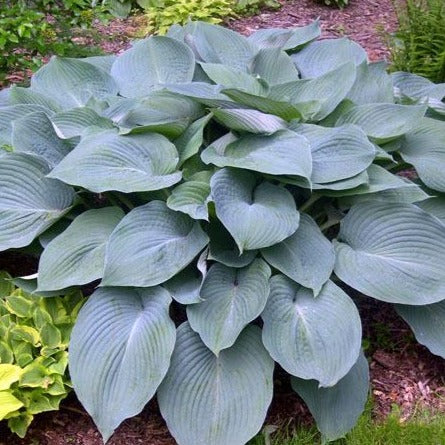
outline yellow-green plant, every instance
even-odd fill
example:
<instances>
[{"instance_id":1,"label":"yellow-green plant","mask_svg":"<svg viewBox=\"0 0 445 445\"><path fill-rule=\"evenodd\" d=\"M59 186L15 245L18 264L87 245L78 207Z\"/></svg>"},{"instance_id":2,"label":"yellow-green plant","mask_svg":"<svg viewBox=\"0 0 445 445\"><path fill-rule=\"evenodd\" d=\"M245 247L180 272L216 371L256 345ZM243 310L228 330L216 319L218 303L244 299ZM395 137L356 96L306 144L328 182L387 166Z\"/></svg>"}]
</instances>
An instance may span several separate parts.
<instances>
[{"instance_id":1,"label":"yellow-green plant","mask_svg":"<svg viewBox=\"0 0 445 445\"><path fill-rule=\"evenodd\" d=\"M36 297L15 286L9 281L11 277L5 273L0 273L0 421L7 420L9 428L23 438L35 414L58 409L60 401L65 398L72 387L66 371L68 362L67 348L72 327L83 301L80 292L62 297Z\"/></svg>"}]
</instances>

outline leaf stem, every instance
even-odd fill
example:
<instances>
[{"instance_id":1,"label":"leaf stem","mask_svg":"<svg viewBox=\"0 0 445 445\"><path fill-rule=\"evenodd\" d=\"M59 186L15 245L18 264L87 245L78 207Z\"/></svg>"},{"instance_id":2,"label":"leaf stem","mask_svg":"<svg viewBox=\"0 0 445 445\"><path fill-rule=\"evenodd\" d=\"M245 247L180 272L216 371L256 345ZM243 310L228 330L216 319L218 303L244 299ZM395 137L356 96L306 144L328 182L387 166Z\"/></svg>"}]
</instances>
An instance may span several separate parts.
<instances>
[{"instance_id":1,"label":"leaf stem","mask_svg":"<svg viewBox=\"0 0 445 445\"><path fill-rule=\"evenodd\" d=\"M315 193L313 193L308 200L301 205L298 210L301 212L305 212L317 201L321 198L321 196Z\"/></svg>"},{"instance_id":2,"label":"leaf stem","mask_svg":"<svg viewBox=\"0 0 445 445\"><path fill-rule=\"evenodd\" d=\"M322 232L323 232L331 227L332 227L340 223L341 220L337 219L331 219L326 222L319 227Z\"/></svg>"}]
</instances>

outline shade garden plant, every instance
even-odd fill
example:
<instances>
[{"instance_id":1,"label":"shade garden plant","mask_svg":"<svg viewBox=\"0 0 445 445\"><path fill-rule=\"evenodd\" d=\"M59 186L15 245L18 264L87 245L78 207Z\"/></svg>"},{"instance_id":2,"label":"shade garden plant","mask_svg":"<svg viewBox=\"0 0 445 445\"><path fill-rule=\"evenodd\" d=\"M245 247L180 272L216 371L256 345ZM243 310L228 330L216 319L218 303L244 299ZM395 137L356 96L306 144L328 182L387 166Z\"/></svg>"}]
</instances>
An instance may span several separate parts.
<instances>
[{"instance_id":1,"label":"shade garden plant","mask_svg":"<svg viewBox=\"0 0 445 445\"><path fill-rule=\"evenodd\" d=\"M393 305L421 342L434 353L445 357L443 322L445 315L445 177L445 115L442 101L445 87L406 73L388 74L384 63L369 63L364 49L348 39L318 40L320 30L317 21L303 28L259 30L247 38L223 27L197 22L171 27L167 35L140 40L122 55L73 59L54 58L33 76L30 88L12 87L1 94L0 123L0 249L41 249L34 294L61 293L87 285L94 291L80 311L70 339L69 368L75 392L107 441L122 421L139 413L155 394L169 429L179 445L243 445L260 430L272 398L275 361L290 375L293 388L305 400L326 442L338 438L351 429L365 406L369 387L368 363L361 350L362 332L360 316L353 300L359 293Z\"/></svg>"}]
</instances>

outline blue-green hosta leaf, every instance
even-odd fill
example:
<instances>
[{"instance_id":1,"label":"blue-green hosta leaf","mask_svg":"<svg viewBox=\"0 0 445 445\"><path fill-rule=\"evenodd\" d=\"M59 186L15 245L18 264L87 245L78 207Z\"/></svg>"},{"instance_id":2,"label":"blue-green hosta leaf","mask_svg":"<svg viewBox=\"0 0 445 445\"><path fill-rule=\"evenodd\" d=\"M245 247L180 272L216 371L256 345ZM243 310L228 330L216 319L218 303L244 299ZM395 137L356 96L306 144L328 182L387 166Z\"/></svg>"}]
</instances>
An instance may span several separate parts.
<instances>
[{"instance_id":1,"label":"blue-green hosta leaf","mask_svg":"<svg viewBox=\"0 0 445 445\"><path fill-rule=\"evenodd\" d=\"M58 113L52 116L51 120L56 131L59 137L63 139L67 139L82 135L83 132L88 128L94 126L102 128L113 128L113 124L110 120L100 116L93 109L85 107L74 108L74 109Z\"/></svg>"},{"instance_id":2,"label":"blue-green hosta leaf","mask_svg":"<svg viewBox=\"0 0 445 445\"><path fill-rule=\"evenodd\" d=\"M66 212L73 202L74 192L72 188L56 180L45 178L50 169L47 163L41 158L23 153L9 153L2 157L0 164L0 250L23 247L28 245Z\"/></svg>"},{"instance_id":3,"label":"blue-green hosta leaf","mask_svg":"<svg viewBox=\"0 0 445 445\"><path fill-rule=\"evenodd\" d=\"M298 227L299 221L299 214L296 209L294 200L291 194L285 189L267 182L256 185L255 177L247 172L232 170L225 168L214 174L211 180L211 192L216 209L216 213L219 219L235 240L241 253L245 250L251 250L271 246L283 240L294 233Z\"/></svg>"},{"instance_id":4,"label":"blue-green hosta leaf","mask_svg":"<svg viewBox=\"0 0 445 445\"><path fill-rule=\"evenodd\" d=\"M86 105L90 98L105 99L109 96L114 96L118 92L116 83L111 76L102 70L86 62L76 59L53 57L50 62L38 70L33 76L31 80L31 89L48 97L55 101L64 109L69 109Z\"/></svg>"},{"instance_id":5,"label":"blue-green hosta leaf","mask_svg":"<svg viewBox=\"0 0 445 445\"><path fill-rule=\"evenodd\" d=\"M425 346L434 354L445 358L445 338L444 334L445 328L445 301L441 301L433 304L417 306L396 304L395 308L398 313L410 326L418 342Z\"/></svg>"},{"instance_id":6,"label":"blue-green hosta leaf","mask_svg":"<svg viewBox=\"0 0 445 445\"><path fill-rule=\"evenodd\" d=\"M364 62L357 67L357 78L352 88L346 97L357 105L362 105L372 103L394 103L393 86L392 79L387 70L387 62L378 62L369 64Z\"/></svg>"},{"instance_id":7,"label":"blue-green hosta leaf","mask_svg":"<svg viewBox=\"0 0 445 445\"><path fill-rule=\"evenodd\" d=\"M185 41L193 50L198 60L209 63L228 65L236 69L246 71L256 52L256 48L243 36L231 30L221 26L213 25L203 22L191 22L186 27Z\"/></svg>"},{"instance_id":8,"label":"blue-green hosta leaf","mask_svg":"<svg viewBox=\"0 0 445 445\"><path fill-rule=\"evenodd\" d=\"M205 127L212 118L212 114L209 114L193 122L174 142L179 154L179 167L187 160L199 152L199 150L203 144L204 136L203 136Z\"/></svg>"},{"instance_id":9,"label":"blue-green hosta leaf","mask_svg":"<svg viewBox=\"0 0 445 445\"><path fill-rule=\"evenodd\" d=\"M445 162L445 123L434 119L426 118L418 121L414 129L410 130L402 140L400 151L403 160L413 165L422 181L430 188L443 192L445 191L445 178L444 174Z\"/></svg>"},{"instance_id":10,"label":"blue-green hosta leaf","mask_svg":"<svg viewBox=\"0 0 445 445\"><path fill-rule=\"evenodd\" d=\"M430 304L442 300L445 293L445 270L443 266L445 259L445 227L439 220L412 204L365 202L353 207L342 221L338 241L334 241L337 255L335 270L336 275L347 284L365 294L383 301L395 303L418 305Z\"/></svg>"},{"instance_id":11,"label":"blue-green hosta leaf","mask_svg":"<svg viewBox=\"0 0 445 445\"><path fill-rule=\"evenodd\" d=\"M0 147L5 144L6 145L12 145L12 123L16 120L24 117L32 113L39 112L43 112L49 115L54 113L41 105L31 104L19 104L17 105L6 106L0 108Z\"/></svg>"},{"instance_id":12,"label":"blue-green hosta leaf","mask_svg":"<svg viewBox=\"0 0 445 445\"><path fill-rule=\"evenodd\" d=\"M421 208L432 215L436 217L445 225L445 197L441 196L442 197L432 197L415 204Z\"/></svg>"},{"instance_id":13,"label":"blue-green hosta leaf","mask_svg":"<svg viewBox=\"0 0 445 445\"><path fill-rule=\"evenodd\" d=\"M240 269L231 268L217 263L212 266L208 272L201 287L200 294L203 302L187 307L187 315L191 328L199 334L202 340L215 355L219 355L220 351L232 346L245 326L260 315L264 308L269 294L269 279L271 275L270 267L262 259L257 259L247 267Z\"/></svg>"},{"instance_id":14,"label":"blue-green hosta leaf","mask_svg":"<svg viewBox=\"0 0 445 445\"><path fill-rule=\"evenodd\" d=\"M111 235L106 249L105 268L102 286L139 286L144 287L156 285L165 282L186 267L208 243L209 239L198 223L182 213L171 211L163 201L152 201L148 204L136 208L129 212L120 222Z\"/></svg>"},{"instance_id":15,"label":"blue-green hosta leaf","mask_svg":"<svg viewBox=\"0 0 445 445\"><path fill-rule=\"evenodd\" d=\"M223 89L224 94L239 103L248 107L257 109L263 112L276 115L286 120L299 119L303 116L302 115L298 108L285 100L281 101L262 96L251 94L233 88L231 89Z\"/></svg>"},{"instance_id":16,"label":"blue-green hosta leaf","mask_svg":"<svg viewBox=\"0 0 445 445\"><path fill-rule=\"evenodd\" d=\"M301 214L299 227L295 233L280 243L262 250L261 252L267 262L302 286L312 289L315 295L319 293L323 285L330 277L334 268L335 260L335 252L333 247L329 240L325 238L318 226L311 217L306 214Z\"/></svg>"},{"instance_id":17,"label":"blue-green hosta leaf","mask_svg":"<svg viewBox=\"0 0 445 445\"><path fill-rule=\"evenodd\" d=\"M180 181L181 173L175 170L178 160L178 154L175 147L168 139L161 135L153 133L123 136L118 134L116 130L104 130L86 136L72 152L50 173L49 177L59 179L66 183L83 187L91 191L99 193L109 190L115 190L127 193L139 191L157 190L168 187Z\"/></svg>"},{"instance_id":18,"label":"blue-green hosta leaf","mask_svg":"<svg viewBox=\"0 0 445 445\"><path fill-rule=\"evenodd\" d=\"M356 424L358 419L364 410L369 391L369 368L368 363L363 353L360 353L358 360L345 377L342 378L335 386L328 388L320 388L317 381L299 379L295 377L291 379L292 388L297 392L307 405L316 422L317 427L322 434L324 441L331 441L345 436Z\"/></svg>"},{"instance_id":19,"label":"blue-green hosta leaf","mask_svg":"<svg viewBox=\"0 0 445 445\"><path fill-rule=\"evenodd\" d=\"M35 112L12 122L12 143L15 152L23 152L41 156L52 166L56 165L71 151L71 145L59 138L48 116L43 112Z\"/></svg>"},{"instance_id":20,"label":"blue-green hosta leaf","mask_svg":"<svg viewBox=\"0 0 445 445\"><path fill-rule=\"evenodd\" d=\"M241 109L211 109L212 113L217 121L228 128L237 131L262 134L272 134L280 130L284 130L287 126L285 121L279 117L272 114L266 114L257 110Z\"/></svg>"},{"instance_id":21,"label":"blue-green hosta leaf","mask_svg":"<svg viewBox=\"0 0 445 445\"><path fill-rule=\"evenodd\" d=\"M291 56L296 66L303 78L314 78L322 76L330 71L335 70L347 62L352 62L356 67L367 60L367 53L360 45L346 38L339 39L323 40L314 42Z\"/></svg>"},{"instance_id":22,"label":"blue-green hosta leaf","mask_svg":"<svg viewBox=\"0 0 445 445\"><path fill-rule=\"evenodd\" d=\"M63 289L71 286L87 284L102 277L103 273L106 244L112 232L124 215L123 211L115 206L105 208L89 210L78 216L64 232L52 240L47 246L41 256L39 264L38 287L37 292Z\"/></svg>"},{"instance_id":23,"label":"blue-green hosta leaf","mask_svg":"<svg viewBox=\"0 0 445 445\"><path fill-rule=\"evenodd\" d=\"M92 417L106 442L111 435L122 421L139 413L154 394L167 371L175 342L175 327L168 314L171 299L167 291L159 287L145 289L115 288L105 288L96 290L81 310L71 336L69 352L70 356L69 368L75 391L82 404Z\"/></svg>"},{"instance_id":24,"label":"blue-green hosta leaf","mask_svg":"<svg viewBox=\"0 0 445 445\"><path fill-rule=\"evenodd\" d=\"M162 284L162 285L169 293L173 299L181 304L186 305L200 303L202 300L200 296L200 291L203 279L203 277L198 277L196 272L196 267L192 265L183 270L169 280Z\"/></svg>"},{"instance_id":25,"label":"blue-green hosta leaf","mask_svg":"<svg viewBox=\"0 0 445 445\"><path fill-rule=\"evenodd\" d=\"M299 74L290 56L278 48L265 48L260 50L254 58L251 70L253 74L260 76L263 79L270 85L279 84L297 80L299 79Z\"/></svg>"},{"instance_id":26,"label":"blue-green hosta leaf","mask_svg":"<svg viewBox=\"0 0 445 445\"><path fill-rule=\"evenodd\" d=\"M109 55L99 56L93 56L82 58L81 60L101 69L106 72L109 73L111 72L111 68L113 64L117 57L115 54L111 55L107 54Z\"/></svg>"},{"instance_id":27,"label":"blue-green hosta leaf","mask_svg":"<svg viewBox=\"0 0 445 445\"><path fill-rule=\"evenodd\" d=\"M261 48L279 48L283 50L292 50L309 42L319 37L321 33L319 22L319 20L316 20L309 25L302 27L298 27L287 29L274 28L266 29L261 29L251 34L248 38L249 41Z\"/></svg>"},{"instance_id":28,"label":"blue-green hosta leaf","mask_svg":"<svg viewBox=\"0 0 445 445\"><path fill-rule=\"evenodd\" d=\"M323 119L329 115L343 101L355 82L356 76L356 69L354 63L350 62L342 65L338 68L314 79L304 79L279 85L271 86L269 98L280 101L288 101L298 109L307 120L314 120L318 121Z\"/></svg>"},{"instance_id":29,"label":"blue-green hosta leaf","mask_svg":"<svg viewBox=\"0 0 445 445\"><path fill-rule=\"evenodd\" d=\"M241 168L276 175L292 175L299 176L309 182L312 174L312 163L311 148L306 138L292 131L284 130L271 135L245 135L234 141L225 136L224 143L215 142L202 152L201 159L207 164L211 163L220 167L230 167Z\"/></svg>"},{"instance_id":30,"label":"blue-green hosta leaf","mask_svg":"<svg viewBox=\"0 0 445 445\"><path fill-rule=\"evenodd\" d=\"M265 418L268 407L272 399L274 363L261 343L261 335L258 327L250 326L245 329L231 348L221 351L217 357L204 345L197 333L193 332L188 323L184 323L177 330L177 341L168 373L158 392L158 400L162 416L166 421L169 429L179 445L243 445L260 430Z\"/></svg>"},{"instance_id":31,"label":"blue-green hosta leaf","mask_svg":"<svg viewBox=\"0 0 445 445\"><path fill-rule=\"evenodd\" d=\"M263 95L267 93L267 89L262 81L254 75L250 74L238 69L228 66L215 63L201 63L201 67L210 79L217 84L226 88L235 88L248 93L256 95Z\"/></svg>"},{"instance_id":32,"label":"blue-green hosta leaf","mask_svg":"<svg viewBox=\"0 0 445 445\"><path fill-rule=\"evenodd\" d=\"M406 96L414 99L429 98L441 100L445 97L445 83L440 84L436 84L421 76L405 72L395 72L390 74L396 91L396 95L401 96Z\"/></svg>"},{"instance_id":33,"label":"blue-green hosta leaf","mask_svg":"<svg viewBox=\"0 0 445 445\"><path fill-rule=\"evenodd\" d=\"M152 91L159 88L164 84L186 83L192 81L195 64L195 59L191 50L183 43L165 36L152 36L137 43L118 57L111 68L111 73L118 85L120 94L125 97L140 97L148 94Z\"/></svg>"},{"instance_id":34,"label":"blue-green hosta leaf","mask_svg":"<svg viewBox=\"0 0 445 445\"><path fill-rule=\"evenodd\" d=\"M8 105L29 104L38 105L55 112L60 111L60 108L57 102L48 97L29 88L25 88L12 85L10 89L10 92L8 101Z\"/></svg>"},{"instance_id":35,"label":"blue-green hosta leaf","mask_svg":"<svg viewBox=\"0 0 445 445\"><path fill-rule=\"evenodd\" d=\"M356 361L360 351L362 334L360 316L354 303L340 288L330 281L325 284L316 298L311 290L298 285L283 275L274 275L270 281L270 295L262 317L264 322L263 331L263 343L273 358L291 375L305 379L313 379L318 381L321 387L331 387L347 374Z\"/></svg>"},{"instance_id":36,"label":"blue-green hosta leaf","mask_svg":"<svg viewBox=\"0 0 445 445\"><path fill-rule=\"evenodd\" d=\"M173 210L179 211L187 214L194 219L199 219L208 220L208 210L207 205L209 200L210 190L210 180L211 172L202 172L205 174L197 174L192 176L189 180L182 183L175 187L167 200L167 206Z\"/></svg>"},{"instance_id":37,"label":"blue-green hosta leaf","mask_svg":"<svg viewBox=\"0 0 445 445\"><path fill-rule=\"evenodd\" d=\"M203 112L201 105L191 99L186 97L182 97L167 91L157 91L151 93L149 96L141 100L123 115L117 124L121 127L121 133L136 133L155 132L163 134L168 137L175 138L179 137L188 127L192 122L202 116Z\"/></svg>"},{"instance_id":38,"label":"blue-green hosta leaf","mask_svg":"<svg viewBox=\"0 0 445 445\"><path fill-rule=\"evenodd\" d=\"M214 260L229 267L244 267L248 265L253 261L257 254L255 250L246 251L241 254L234 240L224 226L218 222L212 222L209 228L210 243L209 246L209 259Z\"/></svg>"},{"instance_id":39,"label":"blue-green hosta leaf","mask_svg":"<svg viewBox=\"0 0 445 445\"><path fill-rule=\"evenodd\" d=\"M366 170L357 175L350 178L345 179L337 181L324 183L320 184L312 184L312 190L322 190L323 195L326 190L331 190L335 191L342 190L355 189L359 187L368 183L369 181L369 176ZM369 168L373 167L371 165Z\"/></svg>"},{"instance_id":40,"label":"blue-green hosta leaf","mask_svg":"<svg viewBox=\"0 0 445 445\"><path fill-rule=\"evenodd\" d=\"M376 104L370 104L358 105L351 108L339 118L336 125L348 124L354 124L360 126L366 134L377 142L386 142L401 136L407 133L418 124L425 114L426 107L422 105L419 106L378 103Z\"/></svg>"},{"instance_id":41,"label":"blue-green hosta leaf","mask_svg":"<svg viewBox=\"0 0 445 445\"><path fill-rule=\"evenodd\" d=\"M318 125L292 123L290 126L291 129L307 138L311 148L313 165L312 170L311 181L315 183L327 183L342 180L356 175L365 170L372 162L375 156L375 148L360 128L354 125L346 125L334 128L323 127Z\"/></svg>"}]
</instances>

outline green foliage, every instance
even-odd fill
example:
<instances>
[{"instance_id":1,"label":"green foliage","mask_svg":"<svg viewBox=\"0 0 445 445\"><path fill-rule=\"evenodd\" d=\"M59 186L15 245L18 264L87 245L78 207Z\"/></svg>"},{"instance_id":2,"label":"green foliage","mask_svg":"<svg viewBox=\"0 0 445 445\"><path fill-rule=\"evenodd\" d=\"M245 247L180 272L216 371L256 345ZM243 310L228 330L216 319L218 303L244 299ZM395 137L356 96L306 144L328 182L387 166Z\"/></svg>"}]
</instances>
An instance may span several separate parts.
<instances>
[{"instance_id":1,"label":"green foliage","mask_svg":"<svg viewBox=\"0 0 445 445\"><path fill-rule=\"evenodd\" d=\"M71 330L83 301L79 292L63 297L37 297L27 293L11 284L11 277L2 272L0 278L0 420L7 420L9 428L21 437L24 436L36 413L58 409L60 401L64 399L72 387L67 374L68 355L67 350Z\"/></svg>"},{"instance_id":2,"label":"green foliage","mask_svg":"<svg viewBox=\"0 0 445 445\"><path fill-rule=\"evenodd\" d=\"M349 4L349 0L315 0L319 3L321 3L325 5L335 7L341 9L345 8Z\"/></svg>"},{"instance_id":3,"label":"green foliage","mask_svg":"<svg viewBox=\"0 0 445 445\"><path fill-rule=\"evenodd\" d=\"M347 39L315 41L320 33L318 21L303 28L259 30L247 38L226 28L199 21L171 27L166 36L155 36L139 41L119 56L92 57L80 60L56 57L34 75L30 88L12 88L3 92L0 99L0 143L9 149L0 153L0 250L32 247L41 251L36 292L57 292L86 285L96 289L79 313L70 342L70 373L77 396L93 418L105 441L123 420L138 413L155 394L168 427L179 444L245 445L260 430L272 397L274 361L291 375L292 387L305 400L326 442L342 437L353 427L364 408L369 388L368 364L362 352L361 320L353 299L336 283L340 281L362 294L391 304L412 327L416 338L437 354L445 358L443 327L445 316L445 202L441 195L445 190L445 87L408 73L387 74L385 63L369 63L364 49ZM184 322L177 329L169 314L172 303ZM416 170L418 177L409 179L395 173L408 168Z\"/></svg>"},{"instance_id":4,"label":"green foliage","mask_svg":"<svg viewBox=\"0 0 445 445\"><path fill-rule=\"evenodd\" d=\"M406 71L423 76L434 82L445 82L445 3L441 0L406 0L406 2L398 2L395 7L398 20L398 29L394 34L386 36L391 51L392 67L393 71Z\"/></svg>"}]
</instances>

